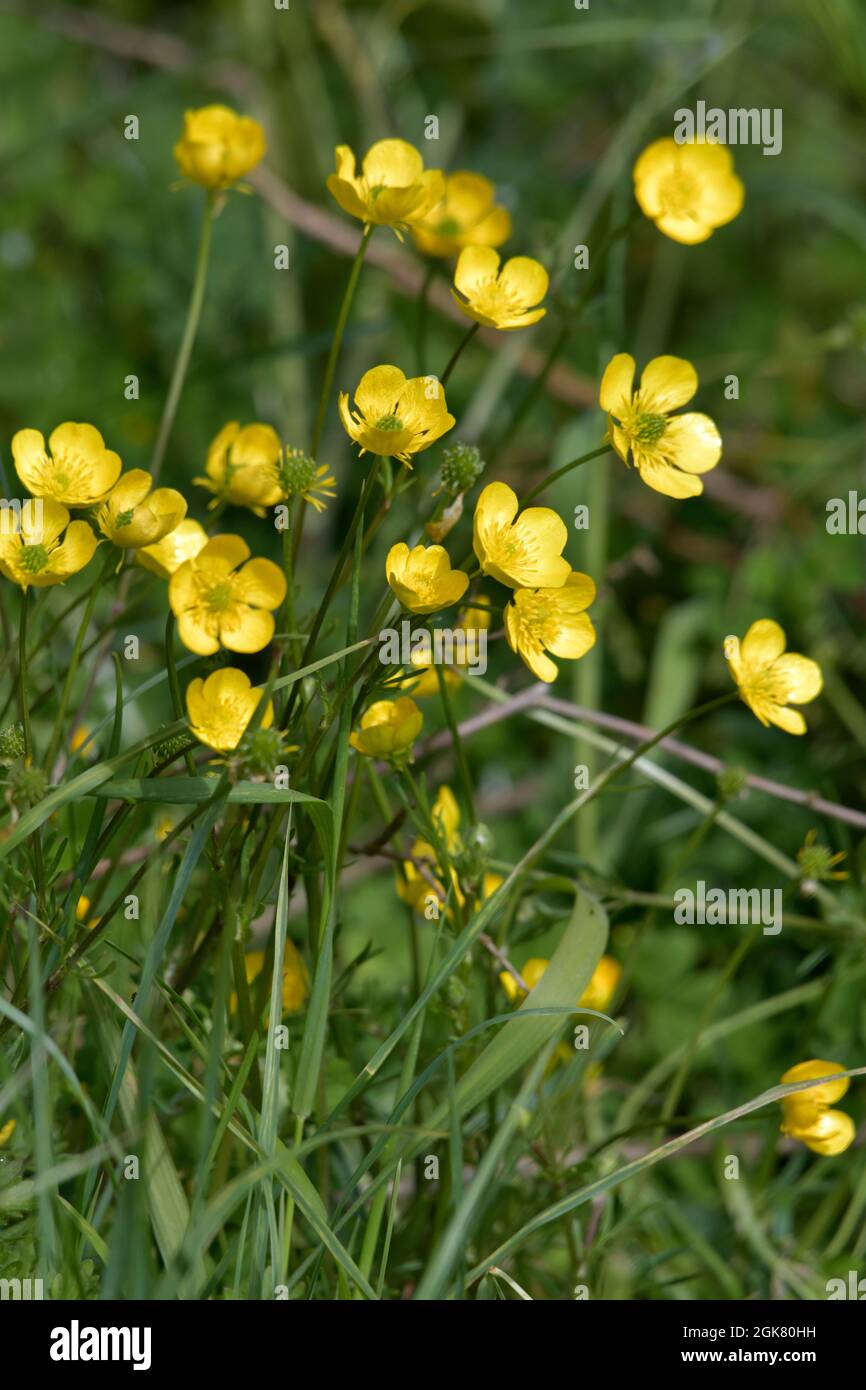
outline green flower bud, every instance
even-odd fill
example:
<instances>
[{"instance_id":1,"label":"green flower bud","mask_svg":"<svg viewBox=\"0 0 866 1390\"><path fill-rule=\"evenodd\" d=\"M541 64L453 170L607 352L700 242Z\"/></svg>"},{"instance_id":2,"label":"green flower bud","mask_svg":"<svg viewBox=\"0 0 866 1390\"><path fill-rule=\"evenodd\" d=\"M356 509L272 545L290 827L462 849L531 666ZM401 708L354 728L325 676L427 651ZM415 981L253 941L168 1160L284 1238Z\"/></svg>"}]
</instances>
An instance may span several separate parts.
<instances>
[{"instance_id":1,"label":"green flower bud","mask_svg":"<svg viewBox=\"0 0 866 1390\"><path fill-rule=\"evenodd\" d=\"M476 446L458 442L444 448L441 469L441 488L452 500L472 487L483 471L486 465Z\"/></svg>"},{"instance_id":2,"label":"green flower bud","mask_svg":"<svg viewBox=\"0 0 866 1390\"><path fill-rule=\"evenodd\" d=\"M48 784L47 774L40 768L21 763L9 770L9 787L10 797L16 808L23 809L35 804L42 800L46 793Z\"/></svg>"},{"instance_id":3,"label":"green flower bud","mask_svg":"<svg viewBox=\"0 0 866 1390\"><path fill-rule=\"evenodd\" d=\"M23 733L23 726L19 721L8 726L0 732L0 765L8 766L25 756L25 745Z\"/></svg>"},{"instance_id":4,"label":"green flower bud","mask_svg":"<svg viewBox=\"0 0 866 1390\"><path fill-rule=\"evenodd\" d=\"M314 485L317 475L316 461L300 449L288 449L284 450L278 465L279 482L286 498L307 493Z\"/></svg>"}]
</instances>

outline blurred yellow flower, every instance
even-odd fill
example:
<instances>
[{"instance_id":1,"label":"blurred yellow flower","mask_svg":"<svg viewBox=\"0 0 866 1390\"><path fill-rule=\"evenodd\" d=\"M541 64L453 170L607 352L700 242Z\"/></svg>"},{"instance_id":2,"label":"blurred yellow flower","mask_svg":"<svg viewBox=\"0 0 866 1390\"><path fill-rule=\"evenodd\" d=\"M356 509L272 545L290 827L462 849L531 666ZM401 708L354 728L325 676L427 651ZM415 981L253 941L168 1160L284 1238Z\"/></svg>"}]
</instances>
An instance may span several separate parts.
<instances>
[{"instance_id":1,"label":"blurred yellow flower","mask_svg":"<svg viewBox=\"0 0 866 1390\"><path fill-rule=\"evenodd\" d=\"M0 1149L8 1143L16 1127L17 1121L13 1118L0 1128Z\"/></svg>"},{"instance_id":2,"label":"blurred yellow flower","mask_svg":"<svg viewBox=\"0 0 866 1390\"><path fill-rule=\"evenodd\" d=\"M191 518L187 518L155 544L140 548L136 553L137 563L167 581L182 564L198 555L208 541L208 535L201 523Z\"/></svg>"},{"instance_id":3,"label":"blurred yellow flower","mask_svg":"<svg viewBox=\"0 0 866 1390\"><path fill-rule=\"evenodd\" d=\"M281 454L281 444L276 432L270 425L255 423L242 427L236 420L225 425L213 440L208 450L204 477L194 477L192 482L207 489L215 495L208 505L211 510L221 502L247 507L260 517L265 516L265 509L279 501L282 496L277 476L276 467Z\"/></svg>"},{"instance_id":4,"label":"blurred yellow flower","mask_svg":"<svg viewBox=\"0 0 866 1390\"><path fill-rule=\"evenodd\" d=\"M731 675L738 687L740 696L764 726L772 724L791 734L801 735L806 732L806 721L799 711L789 708L790 704L806 704L818 696L823 686L822 672L818 663L801 655L785 651L786 637L783 629L773 620L763 619L752 623L741 644L736 636L725 637L724 652Z\"/></svg>"},{"instance_id":5,"label":"blurred yellow flower","mask_svg":"<svg viewBox=\"0 0 866 1390\"><path fill-rule=\"evenodd\" d=\"M841 1076L836 1080L827 1081L782 1098L783 1122L780 1130L801 1142L812 1151L825 1156L839 1155L849 1147L855 1136L854 1121L844 1112L831 1108L849 1089L849 1078ZM840 1064L817 1059L813 1059L795 1065L786 1071L780 1079L781 1084L789 1084L832 1075L845 1069Z\"/></svg>"},{"instance_id":6,"label":"blurred yellow flower","mask_svg":"<svg viewBox=\"0 0 866 1390\"><path fill-rule=\"evenodd\" d=\"M577 1001L578 1007L604 1012L612 999L621 974L621 965L612 957L604 954L598 961L590 981ZM531 991L536 986L548 967L549 961L545 958L530 958L520 970L520 974ZM510 1002L526 997L511 974L505 970L499 974L499 980Z\"/></svg>"},{"instance_id":7,"label":"blurred yellow flower","mask_svg":"<svg viewBox=\"0 0 866 1390\"><path fill-rule=\"evenodd\" d=\"M367 224L391 226L400 237L400 229L421 219L444 197L445 181L441 170L424 170L423 158L414 146L400 139L384 139L374 144L363 159L360 175L356 175L356 156L349 146L342 145L335 148L336 170L326 181L328 189L343 210Z\"/></svg>"},{"instance_id":8,"label":"blurred yellow flower","mask_svg":"<svg viewBox=\"0 0 866 1390\"><path fill-rule=\"evenodd\" d=\"M168 815L163 815L157 822L154 828L154 835L157 840L164 841L171 833L174 828L175 822L173 818Z\"/></svg>"},{"instance_id":9,"label":"blurred yellow flower","mask_svg":"<svg viewBox=\"0 0 866 1390\"><path fill-rule=\"evenodd\" d=\"M490 625L491 611L486 607L471 607L461 611L454 630L455 634L466 633L462 650L464 659L456 660L441 667L446 684L452 687L461 684L458 672L476 663L481 648L477 634L488 629ZM438 694L440 689L436 666L427 662L425 651L418 650L411 653L411 673L400 681L401 686L405 686L413 698L425 698Z\"/></svg>"},{"instance_id":10,"label":"blurred yellow flower","mask_svg":"<svg viewBox=\"0 0 866 1390\"><path fill-rule=\"evenodd\" d=\"M609 955L603 955L598 961L590 981L578 1000L579 1006L601 1012L606 1011L614 995L622 972L619 962Z\"/></svg>"},{"instance_id":11,"label":"blurred yellow flower","mask_svg":"<svg viewBox=\"0 0 866 1390\"><path fill-rule=\"evenodd\" d=\"M510 258L500 270L500 256L493 248L482 246L468 246L461 253L455 270L452 296L465 314L479 323L502 330L511 330L531 325L546 314L546 308L539 307L547 292L549 281L548 273L538 261L527 257Z\"/></svg>"},{"instance_id":12,"label":"blurred yellow flower","mask_svg":"<svg viewBox=\"0 0 866 1390\"><path fill-rule=\"evenodd\" d=\"M411 226L411 234L419 250L433 257L450 257L469 245L498 247L511 235L511 217L504 207L495 204L494 185L484 176L467 171L458 171L446 176L444 198Z\"/></svg>"},{"instance_id":13,"label":"blurred yellow flower","mask_svg":"<svg viewBox=\"0 0 866 1390\"><path fill-rule=\"evenodd\" d=\"M413 455L425 449L453 427L456 418L448 413L444 390L437 378L432 376L407 379L400 368L389 365L380 365L365 372L355 391L355 414L350 410L348 392L339 395L339 411L346 432L359 447L362 455L367 451L380 456L395 457L410 467Z\"/></svg>"},{"instance_id":14,"label":"blurred yellow flower","mask_svg":"<svg viewBox=\"0 0 866 1390\"><path fill-rule=\"evenodd\" d=\"M516 589L504 613L506 638L512 650L520 655L530 670L541 680L549 683L556 679L558 667L546 654L546 650L559 658L579 659L595 644L596 634L591 621L584 611L596 597L596 586L590 577L579 572L572 572L564 585L558 588Z\"/></svg>"},{"instance_id":15,"label":"blurred yellow flower","mask_svg":"<svg viewBox=\"0 0 866 1390\"><path fill-rule=\"evenodd\" d=\"M187 502L179 492L170 488L161 488L151 491L153 479L146 470L134 469L123 474L95 512L95 519L102 534L118 547L134 549L155 544L176 528L186 515Z\"/></svg>"},{"instance_id":16,"label":"blurred yellow flower","mask_svg":"<svg viewBox=\"0 0 866 1390\"><path fill-rule=\"evenodd\" d=\"M309 994L309 979L306 967L293 941L288 937L285 942L285 949L282 982L282 1014L297 1013L303 1006ZM252 984L259 976L264 966L265 954L259 951L248 952L245 958L245 972L248 985ZM237 1008L237 996L233 993L230 1000L230 1010L233 1014Z\"/></svg>"},{"instance_id":17,"label":"blurred yellow flower","mask_svg":"<svg viewBox=\"0 0 866 1390\"><path fill-rule=\"evenodd\" d=\"M75 914L76 919L84 925L87 930L91 931L98 925L101 920L98 916L90 918L89 916L92 904L89 897L83 895L78 898Z\"/></svg>"},{"instance_id":18,"label":"blurred yellow flower","mask_svg":"<svg viewBox=\"0 0 866 1390\"><path fill-rule=\"evenodd\" d=\"M363 714L360 729L350 735L350 743L355 750L364 755L377 758L389 758L406 752L417 737L423 725L423 715L411 698L403 696L394 701L382 700L373 703Z\"/></svg>"},{"instance_id":19,"label":"blurred yellow flower","mask_svg":"<svg viewBox=\"0 0 866 1390\"><path fill-rule=\"evenodd\" d=\"M84 725L79 725L74 729L69 741L69 749L71 753L76 753L86 741L89 735L89 730Z\"/></svg>"},{"instance_id":20,"label":"blurred yellow flower","mask_svg":"<svg viewBox=\"0 0 866 1390\"><path fill-rule=\"evenodd\" d=\"M563 586L571 573L570 564L561 556L568 538L567 528L555 511L544 507L529 507L518 516L519 502L513 490L505 483L495 482L484 487L477 501L473 529L474 551L484 572L505 585L515 588L551 588Z\"/></svg>"},{"instance_id":21,"label":"blurred yellow flower","mask_svg":"<svg viewBox=\"0 0 866 1390\"><path fill-rule=\"evenodd\" d=\"M13 437L11 447L16 470L21 481L34 497L46 497L70 507L86 507L98 502L111 490L121 473L122 463L117 453L106 448L101 434L93 425L67 422L52 430L47 451L42 433L34 429L21 429Z\"/></svg>"},{"instance_id":22,"label":"blurred yellow flower","mask_svg":"<svg viewBox=\"0 0 866 1390\"><path fill-rule=\"evenodd\" d=\"M70 521L69 511L63 505L47 497L42 500L41 520L37 511L28 507L21 510L20 529L9 533L0 533L0 573L25 589L31 586L40 588L62 583L87 565L95 552L97 541L91 526L84 520ZM62 542L59 536L66 531Z\"/></svg>"},{"instance_id":23,"label":"blurred yellow flower","mask_svg":"<svg viewBox=\"0 0 866 1390\"><path fill-rule=\"evenodd\" d=\"M619 457L628 465L629 454L643 481L653 489L669 497L680 499L703 493L703 483L698 475L713 469L721 458L722 444L717 427L707 415L695 411L675 416L670 413L690 400L697 390L698 380L694 367L687 360L669 356L656 357L644 369L639 390L634 390L635 360L629 353L615 355L604 372L600 390L600 405L609 415L611 442Z\"/></svg>"},{"instance_id":24,"label":"blurred yellow flower","mask_svg":"<svg viewBox=\"0 0 866 1390\"><path fill-rule=\"evenodd\" d=\"M469 582L468 576L460 570L452 570L449 556L444 548L438 545L425 546L420 544L410 549L404 541L391 547L386 560L386 576L389 585L403 607L416 614L429 614L458 602L465 592Z\"/></svg>"},{"instance_id":25,"label":"blurred yellow flower","mask_svg":"<svg viewBox=\"0 0 866 1390\"><path fill-rule=\"evenodd\" d=\"M262 650L272 638L275 626L272 611L278 608L285 598L286 582L282 570L271 561L263 558L249 559L250 549L240 536L228 534L211 538L199 553L179 566L169 581L169 603L178 621L178 632L184 645L201 656L214 654L221 644L232 651L250 653Z\"/></svg>"},{"instance_id":26,"label":"blurred yellow flower","mask_svg":"<svg viewBox=\"0 0 866 1390\"><path fill-rule=\"evenodd\" d=\"M186 702L190 728L194 736L202 743L218 752L228 752L237 747L259 703L263 691L253 687L246 673L236 668L226 667L214 672L205 679L197 678L186 689ZM268 701L260 725L261 729L271 727L274 714L272 701Z\"/></svg>"},{"instance_id":27,"label":"blurred yellow flower","mask_svg":"<svg viewBox=\"0 0 866 1390\"><path fill-rule=\"evenodd\" d=\"M633 172L635 194L642 211L665 235L681 243L695 244L706 240L716 228L729 222L740 212L744 201L744 186L734 172L731 152L725 145L699 142L679 144L670 137L656 140L646 148L636 161Z\"/></svg>"},{"instance_id":28,"label":"blurred yellow flower","mask_svg":"<svg viewBox=\"0 0 866 1390\"><path fill-rule=\"evenodd\" d=\"M174 156L183 174L192 181L210 189L227 189L257 165L265 155L266 145L264 131L259 122L248 116L240 116L226 105L214 104L185 112L183 134L174 147Z\"/></svg>"},{"instance_id":29,"label":"blurred yellow flower","mask_svg":"<svg viewBox=\"0 0 866 1390\"><path fill-rule=\"evenodd\" d=\"M437 862L436 849L427 841L418 837L411 846L411 859L405 860L396 876L396 888L399 897L419 913L425 912L430 896L435 896L440 905L445 904L446 892L440 880L434 876L433 869ZM457 854L460 847L459 825L461 819L459 806L450 788L444 783L439 789L431 811L431 817L449 855ZM456 872L452 869L451 879L458 902L464 902L458 883ZM418 866L419 862L431 866L426 875Z\"/></svg>"}]
</instances>

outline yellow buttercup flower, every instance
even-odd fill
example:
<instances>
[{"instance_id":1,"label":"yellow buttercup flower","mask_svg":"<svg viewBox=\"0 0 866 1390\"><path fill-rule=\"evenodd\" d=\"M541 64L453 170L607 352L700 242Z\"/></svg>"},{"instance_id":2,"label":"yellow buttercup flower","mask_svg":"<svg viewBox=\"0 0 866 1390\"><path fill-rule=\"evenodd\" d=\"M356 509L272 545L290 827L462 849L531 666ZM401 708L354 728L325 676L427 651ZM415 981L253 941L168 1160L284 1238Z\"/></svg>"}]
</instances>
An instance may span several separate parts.
<instances>
[{"instance_id":1,"label":"yellow buttercup flower","mask_svg":"<svg viewBox=\"0 0 866 1390\"><path fill-rule=\"evenodd\" d=\"M174 147L174 155L183 174L196 183L213 190L229 188L258 164L265 154L266 146L264 130L259 122L248 116L240 116L226 105L214 104L185 112L183 134Z\"/></svg>"},{"instance_id":2,"label":"yellow buttercup flower","mask_svg":"<svg viewBox=\"0 0 866 1390\"><path fill-rule=\"evenodd\" d=\"M178 621L178 633L185 646L200 655L213 655L221 645L233 651L250 653L262 650L272 638L275 626L272 614L285 599L286 583L282 570L271 561L263 558L249 559L250 551L245 541L237 535L221 535L210 539L196 556L184 562L171 576L168 595L170 605Z\"/></svg>"},{"instance_id":3,"label":"yellow buttercup flower","mask_svg":"<svg viewBox=\"0 0 866 1390\"><path fill-rule=\"evenodd\" d=\"M594 645L596 638L594 627L584 611L595 599L596 587L591 577L573 571L562 587L516 590L504 613L506 638L512 650L520 655L533 674L548 683L556 679L558 667L546 654L546 650L559 658L579 659Z\"/></svg>"},{"instance_id":4,"label":"yellow buttercup flower","mask_svg":"<svg viewBox=\"0 0 866 1390\"><path fill-rule=\"evenodd\" d=\"M309 979L306 967L293 941L287 937L285 944L282 983L282 1014L297 1013L303 1006L309 994ZM252 984L259 976L264 966L265 954L259 951L248 952L245 958L245 972L248 985ZM237 1006L237 996L233 993L230 1000L230 1012L235 1013Z\"/></svg>"},{"instance_id":5,"label":"yellow buttercup flower","mask_svg":"<svg viewBox=\"0 0 866 1390\"><path fill-rule=\"evenodd\" d=\"M830 1108L847 1093L850 1083L848 1077L840 1076L835 1080L826 1081L782 1098L783 1122L780 1130L801 1142L812 1151L825 1156L839 1155L849 1147L855 1136L854 1121L844 1112ZM845 1069L839 1064L818 1059L814 1059L798 1064L787 1070L780 1079L781 1084L790 1084L820 1077L829 1077Z\"/></svg>"},{"instance_id":6,"label":"yellow buttercup flower","mask_svg":"<svg viewBox=\"0 0 866 1390\"><path fill-rule=\"evenodd\" d=\"M511 234L511 218L507 210L495 203L494 185L484 176L467 171L458 171L446 177L443 199L411 226L411 234L419 250L433 257L447 257L458 254L461 249L469 245L499 247Z\"/></svg>"},{"instance_id":7,"label":"yellow buttercup flower","mask_svg":"<svg viewBox=\"0 0 866 1390\"><path fill-rule=\"evenodd\" d=\"M386 560L386 575L389 585L403 607L416 614L429 614L458 602L465 592L469 582L468 575L459 570L452 570L450 559L445 549L437 544L425 547L422 543L410 549L404 541L391 547Z\"/></svg>"},{"instance_id":8,"label":"yellow buttercup flower","mask_svg":"<svg viewBox=\"0 0 866 1390\"><path fill-rule=\"evenodd\" d=\"M101 501L116 483L123 466L118 454L106 448L101 434L93 425L65 422L51 432L47 451L42 433L34 429L22 429L13 436L11 447L16 470L21 481L34 497L46 497L70 507L86 507Z\"/></svg>"},{"instance_id":9,"label":"yellow buttercup flower","mask_svg":"<svg viewBox=\"0 0 866 1390\"><path fill-rule=\"evenodd\" d=\"M84 520L71 521L68 509L46 496L41 503L41 519L37 508L26 507L22 509L17 531L0 534L0 573L25 589L31 586L39 588L62 583L87 565L95 552L97 541L91 526Z\"/></svg>"},{"instance_id":10,"label":"yellow buttercup flower","mask_svg":"<svg viewBox=\"0 0 866 1390\"><path fill-rule=\"evenodd\" d=\"M89 735L89 731L86 726L78 725L73 731L69 741L69 749L72 754L76 753L88 739Z\"/></svg>"},{"instance_id":11,"label":"yellow buttercup flower","mask_svg":"<svg viewBox=\"0 0 866 1390\"><path fill-rule=\"evenodd\" d=\"M444 197L445 181L441 170L425 170L422 156L414 146L400 139L385 139L374 144L363 159L360 175L356 175L356 158L350 147L343 145L336 147L336 171L327 178L327 187L343 210L367 224L390 226L400 235L400 229L421 220Z\"/></svg>"},{"instance_id":12,"label":"yellow buttercup flower","mask_svg":"<svg viewBox=\"0 0 866 1390\"><path fill-rule=\"evenodd\" d=\"M474 551L484 572L505 585L515 588L552 588L564 585L571 573L570 564L561 556L568 538L567 528L555 511L545 507L529 507L518 516L519 502L513 490L505 483L495 482L484 487L477 501L473 526Z\"/></svg>"},{"instance_id":13,"label":"yellow buttercup flower","mask_svg":"<svg viewBox=\"0 0 866 1390\"><path fill-rule=\"evenodd\" d=\"M270 425L255 423L241 427L237 420L223 426L210 445L205 466L206 476L193 478L194 483L207 489L215 495L208 505L211 510L221 502L247 507L260 517L265 516L265 509L279 501L282 495L276 470L281 451L279 436Z\"/></svg>"},{"instance_id":14,"label":"yellow buttercup flower","mask_svg":"<svg viewBox=\"0 0 866 1390\"><path fill-rule=\"evenodd\" d=\"M197 678L186 689L186 703L190 728L194 736L202 743L218 752L229 752L237 747L259 703L262 691L251 686L250 678L238 668L226 667L214 672L205 679ZM260 728L269 728L274 720L273 702L268 701L260 724Z\"/></svg>"},{"instance_id":15,"label":"yellow buttercup flower","mask_svg":"<svg viewBox=\"0 0 866 1390\"><path fill-rule=\"evenodd\" d=\"M0 1149L8 1143L16 1127L17 1121L13 1118L0 1128Z\"/></svg>"},{"instance_id":16,"label":"yellow buttercup flower","mask_svg":"<svg viewBox=\"0 0 866 1390\"><path fill-rule=\"evenodd\" d=\"M75 914L77 921L84 921L90 912L91 906L91 899L84 894L78 898L76 906Z\"/></svg>"},{"instance_id":17,"label":"yellow buttercup flower","mask_svg":"<svg viewBox=\"0 0 866 1390\"><path fill-rule=\"evenodd\" d=\"M403 696L394 701L382 700L373 703L363 714L360 729L350 735L350 743L357 752L374 758L389 758L405 753L417 737L423 725L423 715L411 698Z\"/></svg>"},{"instance_id":18,"label":"yellow buttercup flower","mask_svg":"<svg viewBox=\"0 0 866 1390\"><path fill-rule=\"evenodd\" d=\"M706 240L714 230L735 218L744 204L744 186L734 172L731 152L725 145L699 142L679 144L672 138L664 138L651 143L636 160L633 172L635 194L642 211L668 237L685 244L695 244Z\"/></svg>"},{"instance_id":19,"label":"yellow buttercup flower","mask_svg":"<svg viewBox=\"0 0 866 1390\"><path fill-rule=\"evenodd\" d=\"M208 536L203 526L195 519L185 518L181 523L155 544L140 548L136 553L136 560L145 568L167 581L184 562L198 555L208 541Z\"/></svg>"},{"instance_id":20,"label":"yellow buttercup flower","mask_svg":"<svg viewBox=\"0 0 866 1390\"><path fill-rule=\"evenodd\" d=\"M577 1001L578 1007L604 1012L612 999L621 975L621 965L612 957L604 954L598 961L589 983ZM549 961L545 958L530 958L519 972L530 990L536 986L548 967ZM499 980L510 1002L526 996L509 972L504 971L499 974Z\"/></svg>"},{"instance_id":21,"label":"yellow buttercup flower","mask_svg":"<svg viewBox=\"0 0 866 1390\"><path fill-rule=\"evenodd\" d=\"M367 451L380 456L395 457L410 467L413 455L428 447L455 425L455 417L448 413L444 390L437 378L432 376L407 379L400 368L389 365L380 365L365 372L355 391L355 414L350 410L348 392L339 395L339 411L346 432L359 447L362 455Z\"/></svg>"},{"instance_id":22,"label":"yellow buttercup flower","mask_svg":"<svg viewBox=\"0 0 866 1390\"><path fill-rule=\"evenodd\" d=\"M654 358L644 369L639 390L634 390L635 360L629 353L616 354L607 367L601 383L600 404L609 416L611 442L619 457L628 465L629 454L643 481L653 489L669 497L680 499L701 494L704 486L699 476L715 467L721 457L722 443L717 427L707 415L696 412L674 415L670 413L690 400L698 388L697 372L689 361L671 356Z\"/></svg>"},{"instance_id":23,"label":"yellow buttercup flower","mask_svg":"<svg viewBox=\"0 0 866 1390\"><path fill-rule=\"evenodd\" d=\"M549 280L547 271L538 261L528 257L512 257L500 268L500 255L490 246L468 246L461 251L455 271L452 295L463 312L478 323L502 330L511 330L531 325L545 315L546 309L540 306L548 288Z\"/></svg>"},{"instance_id":24,"label":"yellow buttercup flower","mask_svg":"<svg viewBox=\"0 0 866 1390\"><path fill-rule=\"evenodd\" d=\"M149 472L139 469L134 469L124 473L95 512L95 519L103 535L118 547L134 549L157 543L175 529L186 515L187 502L179 492L170 488L161 488L151 491L153 481Z\"/></svg>"},{"instance_id":25,"label":"yellow buttercup flower","mask_svg":"<svg viewBox=\"0 0 866 1390\"><path fill-rule=\"evenodd\" d=\"M787 706L806 704L817 697L823 686L822 672L818 663L801 655L785 651L786 637L783 629L774 620L762 619L752 624L741 643L736 636L728 636L724 643L724 652L730 672L745 703L765 726L772 724L791 734L803 735L807 727L802 713Z\"/></svg>"}]
</instances>

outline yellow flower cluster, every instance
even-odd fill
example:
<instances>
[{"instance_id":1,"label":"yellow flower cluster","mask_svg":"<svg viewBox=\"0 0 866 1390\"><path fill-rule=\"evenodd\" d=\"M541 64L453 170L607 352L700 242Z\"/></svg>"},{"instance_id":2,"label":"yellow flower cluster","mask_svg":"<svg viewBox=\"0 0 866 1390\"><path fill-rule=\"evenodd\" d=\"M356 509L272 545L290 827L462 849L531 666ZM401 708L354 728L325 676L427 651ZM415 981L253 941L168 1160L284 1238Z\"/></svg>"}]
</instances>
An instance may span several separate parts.
<instances>
[{"instance_id":1,"label":"yellow flower cluster","mask_svg":"<svg viewBox=\"0 0 866 1390\"><path fill-rule=\"evenodd\" d=\"M824 1156L834 1156L842 1153L851 1145L855 1136L855 1124L846 1112L831 1108L844 1096L849 1087L849 1079L844 1075L792 1093L784 1097L781 1102L783 1114L782 1132L801 1142L812 1151ZM826 1077L832 1078L835 1073L845 1071L840 1064L817 1059L813 1059L795 1065L786 1071L780 1079L781 1084L786 1085Z\"/></svg>"}]
</instances>

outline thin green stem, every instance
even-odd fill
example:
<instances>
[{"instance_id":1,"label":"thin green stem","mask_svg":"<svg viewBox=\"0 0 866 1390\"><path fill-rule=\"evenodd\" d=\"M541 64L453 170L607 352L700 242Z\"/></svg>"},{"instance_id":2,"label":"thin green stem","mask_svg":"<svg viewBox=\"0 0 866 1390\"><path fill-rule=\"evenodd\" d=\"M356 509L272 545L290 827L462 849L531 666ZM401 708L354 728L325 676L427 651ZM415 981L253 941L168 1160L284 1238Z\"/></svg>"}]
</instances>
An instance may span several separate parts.
<instances>
[{"instance_id":1,"label":"thin green stem","mask_svg":"<svg viewBox=\"0 0 866 1390\"><path fill-rule=\"evenodd\" d=\"M470 818L473 826L477 821L472 780L465 751L453 709L450 693L448 689L446 673L439 664L434 666L437 677L444 716L451 735L462 787L466 800Z\"/></svg>"},{"instance_id":2,"label":"thin green stem","mask_svg":"<svg viewBox=\"0 0 866 1390\"><path fill-rule=\"evenodd\" d=\"M165 637L165 649L167 676L174 714L177 719L185 719L185 712L179 684L174 647L175 618L173 612L170 608L166 618ZM197 769L191 750L187 748L184 753L184 759L189 775L195 777L197 774Z\"/></svg>"},{"instance_id":3,"label":"thin green stem","mask_svg":"<svg viewBox=\"0 0 866 1390\"><path fill-rule=\"evenodd\" d=\"M459 343L440 378L440 383L443 387L447 384L456 365L465 348L475 335L480 327L479 322L475 321L471 325L464 336Z\"/></svg>"},{"instance_id":4,"label":"thin green stem","mask_svg":"<svg viewBox=\"0 0 866 1390\"><path fill-rule=\"evenodd\" d=\"M111 546L107 544L100 573L91 587L79 626L62 689L56 717L45 761L45 767L50 776L63 734L63 727L74 681L79 667L84 642L98 597L109 569L114 561L115 553Z\"/></svg>"},{"instance_id":5,"label":"thin green stem","mask_svg":"<svg viewBox=\"0 0 866 1390\"><path fill-rule=\"evenodd\" d=\"M205 202L193 283L185 325L161 419L150 468L154 483L159 478L168 442L173 425L198 327L204 298L210 251L212 229L216 205L215 195L208 191Z\"/></svg>"},{"instance_id":6,"label":"thin green stem","mask_svg":"<svg viewBox=\"0 0 866 1390\"><path fill-rule=\"evenodd\" d=\"M610 444L604 444L598 448L571 461L543 478L521 498L521 507L525 506L533 499L559 479L574 469L610 451Z\"/></svg>"},{"instance_id":7,"label":"thin green stem","mask_svg":"<svg viewBox=\"0 0 866 1390\"><path fill-rule=\"evenodd\" d=\"M366 250L374 225L368 222L365 227L352 267L340 309L327 363L312 436L311 453L315 460L320 443L333 384L336 365Z\"/></svg>"}]
</instances>

